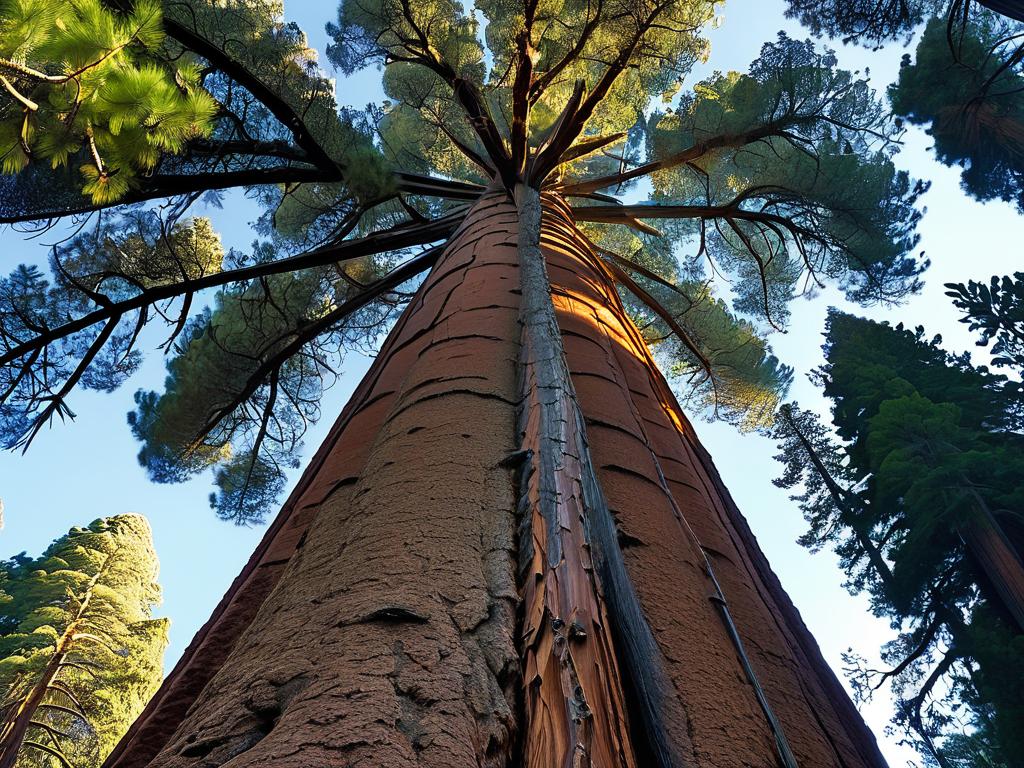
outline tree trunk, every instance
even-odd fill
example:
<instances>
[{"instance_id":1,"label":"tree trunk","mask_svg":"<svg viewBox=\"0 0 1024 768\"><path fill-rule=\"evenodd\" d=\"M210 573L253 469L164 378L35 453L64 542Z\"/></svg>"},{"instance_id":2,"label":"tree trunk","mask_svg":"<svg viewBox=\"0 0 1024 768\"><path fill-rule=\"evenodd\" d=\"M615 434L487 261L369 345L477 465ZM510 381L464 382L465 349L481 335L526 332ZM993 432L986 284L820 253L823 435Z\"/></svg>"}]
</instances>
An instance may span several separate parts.
<instances>
[{"instance_id":1,"label":"tree trunk","mask_svg":"<svg viewBox=\"0 0 1024 768\"><path fill-rule=\"evenodd\" d=\"M558 199L546 199L540 228L519 189L521 212L505 192L494 191L478 201L399 322L258 551L142 716L106 763L108 768L211 766L515 767L778 766L785 749L804 767L885 766L874 742L779 585L620 303L610 278ZM553 298L554 319L544 316L544 292Z\"/></svg>"},{"instance_id":2,"label":"tree trunk","mask_svg":"<svg viewBox=\"0 0 1024 768\"><path fill-rule=\"evenodd\" d=\"M1002 605L1006 613L1015 624L1017 632L1024 632L1024 562L992 512L988 504L977 490L971 488L971 495L974 501L974 513L957 527L962 539L984 577L991 586L995 605ZM970 486L969 481L964 477L964 483Z\"/></svg>"}]
</instances>

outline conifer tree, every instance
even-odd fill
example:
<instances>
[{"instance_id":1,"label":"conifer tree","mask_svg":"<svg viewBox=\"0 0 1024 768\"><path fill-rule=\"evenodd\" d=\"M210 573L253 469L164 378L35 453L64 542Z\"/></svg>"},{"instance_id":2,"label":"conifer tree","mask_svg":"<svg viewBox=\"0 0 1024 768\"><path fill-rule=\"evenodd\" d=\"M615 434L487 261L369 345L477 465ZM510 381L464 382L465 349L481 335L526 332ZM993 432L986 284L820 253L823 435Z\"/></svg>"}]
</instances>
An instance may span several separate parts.
<instances>
[{"instance_id":1,"label":"conifer tree","mask_svg":"<svg viewBox=\"0 0 1024 768\"><path fill-rule=\"evenodd\" d=\"M167 643L167 619L151 619L152 608L158 601L157 562L147 521L139 515L121 515L94 521L55 540L39 558L20 554L0 564L0 686L4 719L0 733L0 764L6 768L56 765L86 768L99 765L147 702L162 678L162 656Z\"/></svg>"},{"instance_id":2,"label":"conifer tree","mask_svg":"<svg viewBox=\"0 0 1024 768\"><path fill-rule=\"evenodd\" d=\"M875 614L888 618L901 634L882 649L882 658L892 668L881 672L852 654L848 659L852 681L862 697L870 697L877 688L890 684L899 702L895 719L931 762L944 768L991 765L1010 766L1020 761L1018 688L1024 638L1012 602L1021 569L1021 528L1015 514L1018 476L1024 468L1017 459L1021 408L1019 384L972 366L966 356L949 355L919 329L915 332L834 312L829 316L825 365L819 374L833 405L835 436L811 412L784 405L774 431L786 470L776 484L804 490L796 496L810 525L800 542L815 549L830 543L839 555L852 593L867 592Z\"/></svg>"},{"instance_id":3,"label":"conifer tree","mask_svg":"<svg viewBox=\"0 0 1024 768\"><path fill-rule=\"evenodd\" d=\"M345 349L382 342L377 360L244 572L108 766L311 765L341 760L378 765L740 765L879 766L883 759L769 568L657 366L661 363L685 401L752 429L770 419L792 373L769 353L766 332L786 325L790 301L809 287L832 284L861 304L896 303L919 288L918 199L928 186L895 169L896 127L865 79L839 68L834 53L783 35L767 43L747 73L714 73L684 94L683 78L709 51L701 32L715 18L712 0L476 3L345 0L327 57L345 74L380 65L388 101L359 114L340 109L302 34L271 0L191 1L162 7L163 40L144 50L166 73L195 58L200 76L181 87L206 94L218 107L196 134L165 148L111 200L97 201L79 177L32 160L0 188L0 221L20 223L69 217L82 228L52 251L49 271L21 265L0 283L0 431L7 446L24 447L56 416L67 416L76 387L112 390L130 376L145 326L167 322L168 375L163 392L138 392L131 420L149 476L168 483L214 467L218 515L248 524L265 518ZM260 201L259 240L249 252L223 252L196 206L202 198L230 205L229 188ZM650 179L650 200L624 205L617 195ZM132 18L134 2L108 2L111 19ZM131 108L144 125L152 107L141 100ZM735 301L716 283L725 275Z\"/></svg>"},{"instance_id":4,"label":"conifer tree","mask_svg":"<svg viewBox=\"0 0 1024 768\"><path fill-rule=\"evenodd\" d=\"M1024 90L1021 86L1024 75L1024 8L1012 0L826 0L788 0L788 15L797 18L816 33L878 47L892 41L908 43L920 32L914 56L904 55L899 80L888 88L894 112L910 123L924 127L933 138L935 155L941 163L962 168L962 186L968 194L982 201L998 199L1013 203L1024 211Z\"/></svg>"}]
</instances>

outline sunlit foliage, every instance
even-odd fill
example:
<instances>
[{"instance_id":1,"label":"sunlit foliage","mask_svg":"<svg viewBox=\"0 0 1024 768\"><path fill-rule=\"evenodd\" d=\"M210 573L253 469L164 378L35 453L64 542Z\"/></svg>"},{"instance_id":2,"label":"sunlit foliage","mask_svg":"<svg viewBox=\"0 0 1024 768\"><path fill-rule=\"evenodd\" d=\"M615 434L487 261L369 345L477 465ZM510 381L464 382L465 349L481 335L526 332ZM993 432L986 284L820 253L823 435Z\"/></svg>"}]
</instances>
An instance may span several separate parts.
<instances>
[{"instance_id":1,"label":"sunlit foliage","mask_svg":"<svg viewBox=\"0 0 1024 768\"><path fill-rule=\"evenodd\" d=\"M137 1L129 13L114 12L98 0L7 0L0 5L0 83L6 97L0 104L0 170L8 175L22 170L31 162L44 162L55 168L70 165L82 175L81 191L97 204L112 204L126 195L140 174L153 171L163 153L180 153L189 139L210 135L217 106L213 97L201 86L201 69L192 56L172 62L160 56L164 35L160 2L148 0Z\"/></svg>"},{"instance_id":2,"label":"sunlit foliage","mask_svg":"<svg viewBox=\"0 0 1024 768\"><path fill-rule=\"evenodd\" d=\"M168 620L152 618L152 609L161 599L156 581L158 566L147 521L140 515L122 515L96 520L87 527L77 527L53 542L39 558L22 553L0 563L0 692L9 724L37 686L50 687L40 704L23 713L33 721L21 745L10 742L5 728L0 748L19 750L18 766L51 766L55 750L77 768L97 768L139 714L162 680L162 657L167 644Z\"/></svg>"}]
</instances>

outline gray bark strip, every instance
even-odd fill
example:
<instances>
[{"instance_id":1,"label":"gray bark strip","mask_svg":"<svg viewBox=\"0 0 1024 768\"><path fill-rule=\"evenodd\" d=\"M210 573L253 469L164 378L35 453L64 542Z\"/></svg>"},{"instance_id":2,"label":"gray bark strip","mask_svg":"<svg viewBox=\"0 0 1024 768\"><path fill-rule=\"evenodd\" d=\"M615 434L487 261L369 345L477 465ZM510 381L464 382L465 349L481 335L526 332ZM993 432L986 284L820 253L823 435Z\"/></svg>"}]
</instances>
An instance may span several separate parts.
<instances>
[{"instance_id":1,"label":"gray bark strip","mask_svg":"<svg viewBox=\"0 0 1024 768\"><path fill-rule=\"evenodd\" d=\"M540 241L541 207L539 191L521 184L515 192L519 216L519 244L523 351L520 432L525 463L520 476L520 574L524 584L525 621L524 626L525 685L527 689L526 765L531 768L531 737L541 724L531 722L531 686L545 686L549 681L534 678L547 662L540 655L551 647L564 671L563 683L574 683L574 690L563 690L565 711L572 715L565 737L574 743L568 755L558 755L563 765L576 765L571 756L584 750L596 759L582 764L603 768L601 740L608 766L632 765L635 758L627 731L623 751L614 757L609 754L618 734L588 732L602 727L623 730L626 724L613 722L628 693L632 696L630 716L638 719L633 734L643 734L645 743L636 745L659 768L673 768L684 765L663 723L662 714L670 699L667 679L661 668L660 653L627 573L614 522L599 485L586 438L585 424L568 370ZM588 598L594 598L605 636L572 643L558 636L563 626L582 627L575 618L561 615L564 611L577 611ZM601 643L608 643L604 691L591 680L577 680L575 655L589 653L601 659ZM576 539L572 529L574 512L582 526ZM578 559L588 579L570 570ZM542 637L548 625L553 638L547 646ZM536 573L542 557L548 572ZM572 474L573 487L567 487L565 472ZM538 541L546 550L537 553Z\"/></svg>"}]
</instances>

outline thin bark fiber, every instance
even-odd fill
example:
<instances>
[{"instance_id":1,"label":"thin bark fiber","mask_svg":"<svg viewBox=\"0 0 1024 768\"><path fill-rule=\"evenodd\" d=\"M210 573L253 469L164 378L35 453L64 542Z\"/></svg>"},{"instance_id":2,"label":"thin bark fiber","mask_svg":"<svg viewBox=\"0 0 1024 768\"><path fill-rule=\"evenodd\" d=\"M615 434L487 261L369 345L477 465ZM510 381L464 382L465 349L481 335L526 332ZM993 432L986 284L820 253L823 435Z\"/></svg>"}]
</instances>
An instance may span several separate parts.
<instances>
[{"instance_id":1,"label":"thin bark fiber","mask_svg":"<svg viewBox=\"0 0 1024 768\"><path fill-rule=\"evenodd\" d=\"M877 768L885 765L877 747L780 586L620 303L610 277L556 198L545 198L539 241L521 230L516 202L497 190L481 199L448 245L250 562L131 732L106 763L106 768L281 766L619 768L638 766L777 767L782 757L769 712L803 768ZM545 324L523 245L542 255L565 357ZM731 638L724 617L732 617L739 639ZM726 612L710 573L715 573L728 607Z\"/></svg>"}]
</instances>

